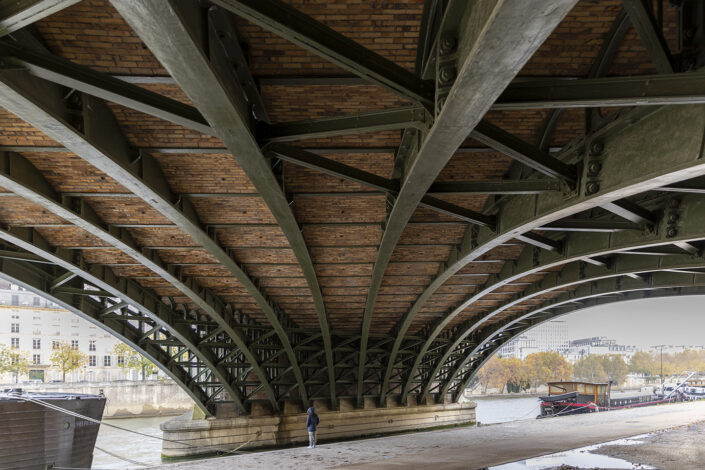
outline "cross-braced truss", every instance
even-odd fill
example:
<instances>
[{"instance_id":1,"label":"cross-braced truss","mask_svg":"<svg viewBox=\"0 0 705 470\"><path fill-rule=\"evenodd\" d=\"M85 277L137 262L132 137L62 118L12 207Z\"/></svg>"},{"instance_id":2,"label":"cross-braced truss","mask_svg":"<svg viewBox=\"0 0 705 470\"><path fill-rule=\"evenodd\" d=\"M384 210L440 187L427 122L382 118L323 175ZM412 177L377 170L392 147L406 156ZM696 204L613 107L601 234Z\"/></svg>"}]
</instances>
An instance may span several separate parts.
<instances>
[{"instance_id":1,"label":"cross-braced truss","mask_svg":"<svg viewBox=\"0 0 705 470\"><path fill-rule=\"evenodd\" d=\"M703 293L705 84L703 79L705 14L697 1L668 2L583 2L576 0L391 1L386 6L271 0L83 0L29 0L0 12L0 105L4 108L0 162L0 267L1 276L43 295L114 334L151 359L211 415L225 402L246 414L257 401L279 411L285 400L324 400L334 409L342 398L362 406L365 399L458 398L479 367L507 340L544 321L590 305L646 297ZM599 18L605 25L582 25L583 18Z\"/></svg>"}]
</instances>

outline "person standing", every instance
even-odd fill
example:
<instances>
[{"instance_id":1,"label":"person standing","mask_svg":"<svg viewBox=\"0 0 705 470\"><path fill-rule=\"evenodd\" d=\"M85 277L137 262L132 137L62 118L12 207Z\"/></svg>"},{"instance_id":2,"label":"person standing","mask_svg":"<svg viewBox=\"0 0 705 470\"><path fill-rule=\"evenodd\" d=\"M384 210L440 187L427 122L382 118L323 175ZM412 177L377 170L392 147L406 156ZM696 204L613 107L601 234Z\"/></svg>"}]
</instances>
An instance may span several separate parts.
<instances>
[{"instance_id":1,"label":"person standing","mask_svg":"<svg viewBox=\"0 0 705 470\"><path fill-rule=\"evenodd\" d=\"M314 407L310 407L307 411L307 417L306 426L308 431L309 437L309 444L308 448L315 448L316 444L316 438L317 426L320 421L318 416L315 412Z\"/></svg>"}]
</instances>

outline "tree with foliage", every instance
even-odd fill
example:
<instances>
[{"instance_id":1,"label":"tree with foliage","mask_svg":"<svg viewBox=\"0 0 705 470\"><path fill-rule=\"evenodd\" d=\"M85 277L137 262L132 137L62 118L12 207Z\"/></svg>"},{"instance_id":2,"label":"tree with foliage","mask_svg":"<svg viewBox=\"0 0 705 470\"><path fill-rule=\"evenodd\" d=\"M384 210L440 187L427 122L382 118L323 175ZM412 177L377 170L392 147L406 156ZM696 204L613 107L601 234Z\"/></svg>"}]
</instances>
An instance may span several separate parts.
<instances>
[{"instance_id":1,"label":"tree with foliage","mask_svg":"<svg viewBox=\"0 0 705 470\"><path fill-rule=\"evenodd\" d=\"M632 357L629 364L629 370L634 373L641 374L652 377L658 375L660 370L660 364L652 354L644 351L637 351Z\"/></svg>"},{"instance_id":2,"label":"tree with foliage","mask_svg":"<svg viewBox=\"0 0 705 470\"><path fill-rule=\"evenodd\" d=\"M29 355L27 352L23 352L10 349L4 345L0 345L0 373L11 373L14 377L15 383L18 383L19 375L28 373L29 361Z\"/></svg>"},{"instance_id":3,"label":"tree with foliage","mask_svg":"<svg viewBox=\"0 0 705 470\"><path fill-rule=\"evenodd\" d=\"M122 343L117 343L113 349L113 354L119 357L122 357L122 360L118 360L118 366L124 370L133 370L141 372L142 380L146 380L146 377L152 375L157 372L157 367L148 359L126 344Z\"/></svg>"},{"instance_id":4,"label":"tree with foliage","mask_svg":"<svg viewBox=\"0 0 705 470\"><path fill-rule=\"evenodd\" d=\"M578 379L594 382L605 382L607 379L607 374L604 368L603 360L597 355L587 355L575 363L574 368L574 376Z\"/></svg>"},{"instance_id":5,"label":"tree with foliage","mask_svg":"<svg viewBox=\"0 0 705 470\"><path fill-rule=\"evenodd\" d=\"M620 355L614 354L608 354L602 356L603 367L608 381L609 381L618 386L624 383L629 372L629 368L624 360Z\"/></svg>"},{"instance_id":6,"label":"tree with foliage","mask_svg":"<svg viewBox=\"0 0 705 470\"><path fill-rule=\"evenodd\" d=\"M68 342L62 341L58 345L51 353L50 360L53 366L57 369L62 372L62 381L65 381L66 373L76 370L86 365L88 361L87 355L81 351L71 346Z\"/></svg>"},{"instance_id":7,"label":"tree with foliage","mask_svg":"<svg viewBox=\"0 0 705 470\"><path fill-rule=\"evenodd\" d=\"M486 393L488 388L493 388L499 390L499 393L503 393L509 377L509 370L506 363L508 361L496 355L490 358L479 370L477 376L478 380L483 388L483 393Z\"/></svg>"},{"instance_id":8,"label":"tree with foliage","mask_svg":"<svg viewBox=\"0 0 705 470\"><path fill-rule=\"evenodd\" d=\"M533 389L535 392L539 385L543 385L551 381L558 381L569 380L572 374L572 365L562 356L556 352L540 352L527 355L525 360Z\"/></svg>"},{"instance_id":9,"label":"tree with foliage","mask_svg":"<svg viewBox=\"0 0 705 470\"><path fill-rule=\"evenodd\" d=\"M506 361L506 366L508 370L508 374L509 378L507 384L507 392L520 392L527 389L531 386L530 373L525 362L518 358L508 358Z\"/></svg>"}]
</instances>

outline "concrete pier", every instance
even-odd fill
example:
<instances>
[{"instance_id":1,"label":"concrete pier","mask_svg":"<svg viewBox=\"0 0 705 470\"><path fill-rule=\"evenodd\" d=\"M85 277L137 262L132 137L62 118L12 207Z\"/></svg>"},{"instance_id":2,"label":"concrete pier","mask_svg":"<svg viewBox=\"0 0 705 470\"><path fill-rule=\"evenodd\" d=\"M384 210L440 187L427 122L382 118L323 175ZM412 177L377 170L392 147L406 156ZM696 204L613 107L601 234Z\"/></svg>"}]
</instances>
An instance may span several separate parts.
<instances>
[{"instance_id":1,"label":"concrete pier","mask_svg":"<svg viewBox=\"0 0 705 470\"><path fill-rule=\"evenodd\" d=\"M460 428L321 445L315 449L297 448L193 461L158 467L162 470L186 469L191 470L262 470L292 468L334 468L339 467L370 470L453 469L473 470L534 457L697 422L705 419L705 401L631 409L539 420L531 419L488 426Z\"/></svg>"},{"instance_id":2,"label":"concrete pier","mask_svg":"<svg viewBox=\"0 0 705 470\"><path fill-rule=\"evenodd\" d=\"M307 443L308 435L305 426L306 416L300 406L288 404L281 414L271 414L254 406L252 416L210 419L194 419L187 414L161 424L164 438L187 443L198 447L185 446L165 441L163 445L163 456L173 458L201 454L207 454L226 449L238 449L242 450ZM351 405L340 411L325 410L322 405L316 408L321 421L318 430L318 440L322 443L328 441L434 428L475 423L475 403L449 404L395 406L391 405L385 408L368 407L363 409L353 409Z\"/></svg>"}]
</instances>

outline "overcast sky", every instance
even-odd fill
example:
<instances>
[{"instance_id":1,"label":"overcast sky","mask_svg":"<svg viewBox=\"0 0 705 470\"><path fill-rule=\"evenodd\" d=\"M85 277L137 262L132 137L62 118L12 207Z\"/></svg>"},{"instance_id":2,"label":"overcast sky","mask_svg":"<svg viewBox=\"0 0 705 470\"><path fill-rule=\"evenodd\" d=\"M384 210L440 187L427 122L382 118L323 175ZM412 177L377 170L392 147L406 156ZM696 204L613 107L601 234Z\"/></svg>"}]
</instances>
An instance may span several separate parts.
<instances>
[{"instance_id":1,"label":"overcast sky","mask_svg":"<svg viewBox=\"0 0 705 470\"><path fill-rule=\"evenodd\" d=\"M705 345L705 298L701 296L682 296L684 297L656 298L615 303L582 310L559 318L567 322L570 339L574 339L595 336L603 336L616 340L621 344L634 345L644 348L654 345Z\"/></svg>"}]
</instances>

